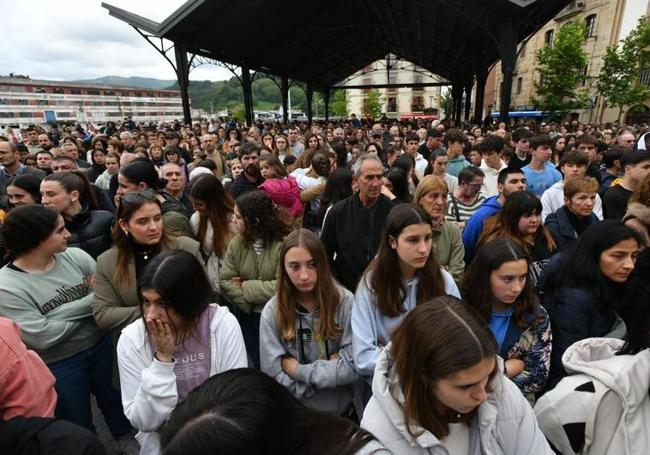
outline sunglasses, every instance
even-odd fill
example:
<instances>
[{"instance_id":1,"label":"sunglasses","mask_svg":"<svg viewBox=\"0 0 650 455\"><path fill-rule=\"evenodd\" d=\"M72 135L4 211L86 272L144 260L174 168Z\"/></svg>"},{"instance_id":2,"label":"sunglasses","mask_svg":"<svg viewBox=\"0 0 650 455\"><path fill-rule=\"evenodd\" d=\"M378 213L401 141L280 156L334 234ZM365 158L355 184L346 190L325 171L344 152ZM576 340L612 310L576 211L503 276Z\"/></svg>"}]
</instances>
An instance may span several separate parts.
<instances>
[{"instance_id":1,"label":"sunglasses","mask_svg":"<svg viewBox=\"0 0 650 455\"><path fill-rule=\"evenodd\" d=\"M143 201L147 201L154 200L156 196L156 192L149 188L148 188L138 192L132 192L124 194L121 199L124 202L128 204Z\"/></svg>"}]
</instances>

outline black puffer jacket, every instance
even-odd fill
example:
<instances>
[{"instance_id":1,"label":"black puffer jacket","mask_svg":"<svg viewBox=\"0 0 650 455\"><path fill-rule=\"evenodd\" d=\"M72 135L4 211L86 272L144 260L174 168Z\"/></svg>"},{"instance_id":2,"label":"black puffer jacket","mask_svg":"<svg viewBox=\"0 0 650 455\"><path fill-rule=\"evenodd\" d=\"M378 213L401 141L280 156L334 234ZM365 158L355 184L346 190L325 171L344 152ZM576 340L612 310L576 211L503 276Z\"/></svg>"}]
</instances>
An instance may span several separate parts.
<instances>
[{"instance_id":1,"label":"black puffer jacket","mask_svg":"<svg viewBox=\"0 0 650 455\"><path fill-rule=\"evenodd\" d=\"M102 253L112 246L111 229L114 218L112 213L104 210L89 210L85 207L84 210L76 215L70 220L65 221L66 229L71 233L71 237L68 242L68 247L77 247L83 250L89 254L95 259Z\"/></svg>"}]
</instances>

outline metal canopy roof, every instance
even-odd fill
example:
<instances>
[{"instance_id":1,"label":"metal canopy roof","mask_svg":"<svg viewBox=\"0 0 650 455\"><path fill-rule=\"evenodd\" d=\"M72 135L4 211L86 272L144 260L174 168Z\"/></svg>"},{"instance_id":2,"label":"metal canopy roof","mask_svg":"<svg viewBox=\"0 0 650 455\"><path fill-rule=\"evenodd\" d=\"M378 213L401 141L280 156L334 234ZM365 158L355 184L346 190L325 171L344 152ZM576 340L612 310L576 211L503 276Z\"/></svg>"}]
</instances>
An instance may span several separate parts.
<instances>
[{"instance_id":1,"label":"metal canopy roof","mask_svg":"<svg viewBox=\"0 0 650 455\"><path fill-rule=\"evenodd\" d=\"M512 16L520 23L518 39L522 40L536 31L571 1L564 0L309 0L189 0L160 24L103 2L111 15L147 33L185 46L188 52L228 63L311 83L315 89L328 89L372 62L392 53L450 81L465 83L471 80L479 66L488 66L499 60L499 35L503 17Z\"/></svg>"}]
</instances>

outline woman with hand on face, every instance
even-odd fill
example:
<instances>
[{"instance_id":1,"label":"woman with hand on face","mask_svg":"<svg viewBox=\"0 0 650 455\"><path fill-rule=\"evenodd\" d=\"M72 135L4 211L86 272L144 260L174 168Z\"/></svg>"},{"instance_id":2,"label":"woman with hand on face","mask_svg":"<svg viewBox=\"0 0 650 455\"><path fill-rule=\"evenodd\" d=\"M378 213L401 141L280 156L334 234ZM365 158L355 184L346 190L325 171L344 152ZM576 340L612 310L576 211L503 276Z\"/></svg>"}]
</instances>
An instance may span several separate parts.
<instances>
[{"instance_id":1,"label":"woman with hand on face","mask_svg":"<svg viewBox=\"0 0 650 455\"><path fill-rule=\"evenodd\" d=\"M457 286L448 272L442 269L432 252L431 218L426 211L416 204L400 204L393 208L387 218L380 242L378 253L362 276L357 289L352 314L353 348L356 370L366 379L369 385L378 358L390 340L394 330L404 317L418 305L434 297L450 294L460 298Z\"/></svg>"},{"instance_id":2,"label":"woman with hand on face","mask_svg":"<svg viewBox=\"0 0 650 455\"><path fill-rule=\"evenodd\" d=\"M246 367L247 358L241 331L235 317L224 307L211 304L212 288L201 264L197 258L186 251L173 250L159 253L146 267L138 281L141 317L123 330L117 349L122 397L125 413L132 425L141 432L135 437L141 444L140 454L159 454L159 437L156 430L164 424L171 412L191 391L213 375L235 368Z\"/></svg>"},{"instance_id":3,"label":"woman with hand on face","mask_svg":"<svg viewBox=\"0 0 650 455\"><path fill-rule=\"evenodd\" d=\"M81 248L95 259L105 251L111 247L111 228L114 218L111 212L97 209L97 203L90 184L83 171L74 170L69 172L56 172L47 176L41 183L42 204L55 210L63 216L67 229L70 233L69 246Z\"/></svg>"},{"instance_id":4,"label":"woman with hand on face","mask_svg":"<svg viewBox=\"0 0 650 455\"><path fill-rule=\"evenodd\" d=\"M452 297L438 297L417 307L407 315L394 334L392 340L379 356L372 384L373 396L365 410L361 426L375 435L384 446L394 454L466 454L470 455L489 454L516 455L522 454L553 455L552 451L539 428L531 407L517 388L502 372L502 361L497 356L498 348L488 326L471 307Z\"/></svg>"},{"instance_id":5,"label":"woman with hand on face","mask_svg":"<svg viewBox=\"0 0 650 455\"><path fill-rule=\"evenodd\" d=\"M354 391L352 385L359 377L354 368L352 357L352 337L350 321L353 301L352 293L335 282L331 274L325 249L317 236L307 229L299 229L289 234L282 245L278 291L262 310L260 329L260 348L261 370L288 388L298 398L315 409L341 415L347 414L350 410Z\"/></svg>"},{"instance_id":6,"label":"woman with hand on face","mask_svg":"<svg viewBox=\"0 0 650 455\"><path fill-rule=\"evenodd\" d=\"M446 220L448 192L448 187L446 182L438 176L432 175L426 175L419 183L413 200L428 212L432 220L432 243L433 253L440 265L450 272L456 281L461 280L465 267L464 256L465 252L460 231L456 224Z\"/></svg>"},{"instance_id":7,"label":"woman with hand on face","mask_svg":"<svg viewBox=\"0 0 650 455\"><path fill-rule=\"evenodd\" d=\"M2 227L2 234L9 249L9 263L0 270L0 316L9 318L20 326L22 339L27 346L38 353L56 378L55 388L58 396L55 415L94 431L89 394L94 394L113 436L127 435L131 428L122 411L118 393L112 386L110 379L112 367L111 336L99 330L92 317L91 305L95 283L95 261L79 248L66 248L71 234L66 230L63 217L54 210L40 205L17 207L9 213Z\"/></svg>"},{"instance_id":8,"label":"woman with hand on face","mask_svg":"<svg viewBox=\"0 0 650 455\"><path fill-rule=\"evenodd\" d=\"M496 339L500 356L504 361L504 372L520 389L532 404L535 399L534 394L542 390L546 383L550 364L551 346L551 328L547 312L540 304L536 293L528 280L528 256L521 246L510 239L496 239L485 244L480 250L465 274L462 287L462 293L464 301L475 308L488 324Z\"/></svg>"}]
</instances>

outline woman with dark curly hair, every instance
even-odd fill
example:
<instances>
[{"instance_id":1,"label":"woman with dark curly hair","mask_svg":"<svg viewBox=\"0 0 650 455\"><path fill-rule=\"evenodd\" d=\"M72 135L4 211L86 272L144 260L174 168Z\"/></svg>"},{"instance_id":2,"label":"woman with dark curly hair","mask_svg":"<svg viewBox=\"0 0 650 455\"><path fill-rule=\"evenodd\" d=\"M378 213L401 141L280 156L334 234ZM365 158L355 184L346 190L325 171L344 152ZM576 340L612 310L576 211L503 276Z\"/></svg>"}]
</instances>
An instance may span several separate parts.
<instances>
[{"instance_id":1,"label":"woman with dark curly hair","mask_svg":"<svg viewBox=\"0 0 650 455\"><path fill-rule=\"evenodd\" d=\"M234 217L239 233L228 245L220 276L220 288L224 295L232 301L240 311L239 318L247 349L255 366L259 368L259 333L260 315L265 304L276 293L277 273L280 260L280 251L283 240L290 230L290 220L267 195L260 191L253 191L244 194L237 198L234 210Z\"/></svg>"}]
</instances>

